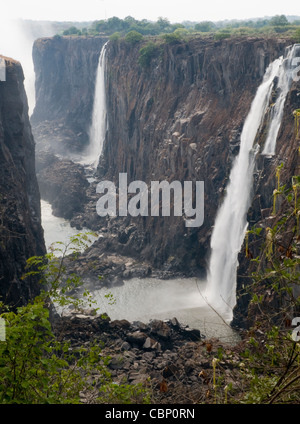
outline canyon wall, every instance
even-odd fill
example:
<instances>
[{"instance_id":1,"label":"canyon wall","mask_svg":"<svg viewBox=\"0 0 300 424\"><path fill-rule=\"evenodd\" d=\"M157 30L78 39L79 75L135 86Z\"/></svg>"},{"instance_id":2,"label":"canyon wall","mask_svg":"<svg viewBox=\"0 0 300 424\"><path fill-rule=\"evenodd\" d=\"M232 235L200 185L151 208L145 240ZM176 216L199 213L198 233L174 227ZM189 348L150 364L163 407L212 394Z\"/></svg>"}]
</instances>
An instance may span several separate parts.
<instances>
[{"instance_id":1,"label":"canyon wall","mask_svg":"<svg viewBox=\"0 0 300 424\"><path fill-rule=\"evenodd\" d=\"M97 171L97 180L110 180L118 184L119 173L126 172L128 176L128 184L135 180L145 181L150 187L151 181L204 181L205 188L204 203L204 222L201 227L187 228L183 217L121 217L101 218L97 215L95 186L90 187L90 199L84 211L73 218L72 223L79 228L84 225L95 230L102 230L107 234L98 247L105 251L110 251L148 261L155 268L205 273L209 252L210 237L218 206L222 201L232 162L239 149L241 131L253 98L269 63L284 53L285 46L292 44L290 40L251 38L245 38L216 41L212 38L204 39L198 38L173 44L158 42L147 67L139 65L140 50L146 42L134 44L122 40L108 43L106 83L107 91L107 120L108 128L102 154ZM54 124L57 128L55 139L63 139L67 128L75 133L79 131L87 136L87 128L90 123L95 74L100 48L106 40L96 38L65 37L37 40L34 46L33 55L37 77L36 84L37 100L32 122L38 145L44 140L53 146L53 136L44 130L42 138L39 129L43 126L48 130ZM266 204L270 199L271 187L266 195ZM261 204L261 208L269 206Z\"/></svg>"},{"instance_id":2,"label":"canyon wall","mask_svg":"<svg viewBox=\"0 0 300 424\"><path fill-rule=\"evenodd\" d=\"M222 202L233 160L239 151L240 135L252 101L268 65L282 54L292 40L267 38L243 37L217 41L212 38L197 38L172 44L153 39L155 46L145 67L139 63L141 48L147 45L146 41L134 44L121 40L108 43L106 55L107 61L106 83L107 97L107 132L94 183L88 189L85 207L70 221L78 228L86 227L103 232L103 236L94 245L95 258L111 252L148 263L151 267L162 270L168 276L175 272L205 276L210 250L210 238L218 207ZM100 50L105 40L63 37L36 41L34 48L34 57L37 76L37 104L32 121L38 144L42 141L51 146L54 140L61 140L73 151L72 143L79 146L87 136L87 127L90 122L95 73ZM201 227L187 228L184 217L99 217L96 212L96 183L101 180L113 181L118 185L119 173L127 173L129 183L140 179L150 187L151 181L204 181L204 223ZM292 109L299 107L299 87L294 84L288 97L277 146L277 155L272 158L258 158L253 191L253 202L248 214L250 226L259 223L265 227L272 203L272 196L276 181L276 167L283 161L286 165L281 180L288 182L297 169L298 151L293 132L294 121ZM239 259L238 288L246 282L243 276L252 267L242 251ZM248 300L245 295L238 302L236 315L247 310ZM76 135L76 130L84 133L85 137L65 138L66 127ZM85 77L74 81L79 69ZM41 137L40 127L45 129ZM54 135L53 124L57 128ZM262 135L260 143L265 143Z\"/></svg>"},{"instance_id":3,"label":"canyon wall","mask_svg":"<svg viewBox=\"0 0 300 424\"><path fill-rule=\"evenodd\" d=\"M99 55L103 45L107 41L107 37L64 37L56 36L52 38L42 38L35 41L33 48L33 56L36 78L36 105L31 120L34 127L34 134L37 144L37 149L43 148L45 143L57 152L63 153L67 151L80 151L88 142L88 133L91 122L96 72Z\"/></svg>"},{"instance_id":4,"label":"canyon wall","mask_svg":"<svg viewBox=\"0 0 300 424\"><path fill-rule=\"evenodd\" d=\"M21 278L24 272L27 259L35 255L41 255L45 253L43 233L41 225L41 218L39 190L35 173L35 147L28 116L28 105L23 83L24 77L20 63L8 58L4 58L6 66L6 81L0 81L0 296L0 300L6 302L15 307L23 304L38 293L40 288L35 277L31 277L23 281Z\"/></svg>"},{"instance_id":5,"label":"canyon wall","mask_svg":"<svg viewBox=\"0 0 300 424\"><path fill-rule=\"evenodd\" d=\"M141 45L131 46L123 42L109 44L107 50L108 71L107 76L107 101L108 129L103 152L98 169L99 178L117 181L118 172L128 172L128 181L141 180L148 184L154 180L205 181L205 211L204 224L198 228L186 228L184 220L178 217L127 219L126 225L120 225L120 219L115 220L118 237L109 243L109 247L121 252L133 254L149 260L157 267L171 267L187 271L191 269L205 270L209 253L210 237L218 206L222 201L233 159L239 150L240 134L254 96L268 64L283 53L285 46L290 43L284 40L236 39L219 41L198 39L171 45L165 44L158 48L147 68L143 68L138 64Z\"/></svg>"}]
</instances>

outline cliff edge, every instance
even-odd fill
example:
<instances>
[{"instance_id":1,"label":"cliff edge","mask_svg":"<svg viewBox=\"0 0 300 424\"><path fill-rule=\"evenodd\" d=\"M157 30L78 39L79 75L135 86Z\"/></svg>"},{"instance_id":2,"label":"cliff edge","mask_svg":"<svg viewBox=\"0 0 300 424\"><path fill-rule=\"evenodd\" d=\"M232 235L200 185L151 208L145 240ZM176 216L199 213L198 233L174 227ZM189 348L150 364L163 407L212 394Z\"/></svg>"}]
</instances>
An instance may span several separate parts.
<instances>
[{"instance_id":1,"label":"cliff edge","mask_svg":"<svg viewBox=\"0 0 300 424\"><path fill-rule=\"evenodd\" d=\"M0 82L0 300L15 307L24 304L39 292L39 285L34 277L22 281L21 277L23 275L27 259L32 256L45 254L43 232L41 222L40 199L39 190L35 173L35 146L29 121L27 99L23 84L24 78L23 71L20 63L9 58L0 57L5 62L6 74L6 80Z\"/></svg>"}]
</instances>

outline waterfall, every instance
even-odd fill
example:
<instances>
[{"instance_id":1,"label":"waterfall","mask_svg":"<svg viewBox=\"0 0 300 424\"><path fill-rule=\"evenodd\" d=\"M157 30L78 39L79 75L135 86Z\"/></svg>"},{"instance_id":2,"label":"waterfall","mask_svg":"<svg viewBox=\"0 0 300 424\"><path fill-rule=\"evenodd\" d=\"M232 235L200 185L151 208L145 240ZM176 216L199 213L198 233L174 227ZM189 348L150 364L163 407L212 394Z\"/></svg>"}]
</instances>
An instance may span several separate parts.
<instances>
[{"instance_id":1,"label":"waterfall","mask_svg":"<svg viewBox=\"0 0 300 424\"><path fill-rule=\"evenodd\" d=\"M293 80L293 60L296 56L297 52L299 55L300 46L295 44L295 45L288 47L286 57L285 59L281 58L281 65L279 69L278 75L278 79L277 90L279 93L278 97L275 103L272 108L271 115L270 124L267 137L262 154L265 155L275 155L276 142L282 119L285 101Z\"/></svg>"},{"instance_id":2,"label":"waterfall","mask_svg":"<svg viewBox=\"0 0 300 424\"><path fill-rule=\"evenodd\" d=\"M259 150L259 145L255 144L257 134L264 120L274 86L274 78L278 78L277 89L279 95L273 107L263 154L275 154L276 140L281 122L285 100L291 86L292 80L295 54L299 52L299 44L289 47L285 58L281 57L270 64L266 71L262 82L257 91L242 130L239 155L234 160L224 200L217 214L211 240L211 255L209 264L207 285L205 295L208 303L221 313L225 319L231 321L233 314L233 308L236 303L236 275L238 264L238 257L248 225L247 220L247 212L250 206L253 176L256 155Z\"/></svg>"},{"instance_id":3,"label":"waterfall","mask_svg":"<svg viewBox=\"0 0 300 424\"><path fill-rule=\"evenodd\" d=\"M106 63L105 56L107 43L105 43L100 54L98 64L95 85L95 91L93 107L92 121L89 133L90 143L84 155L84 162L93 166L96 167L100 156L102 152L103 144L105 138L106 128L106 94L105 79Z\"/></svg>"},{"instance_id":4,"label":"waterfall","mask_svg":"<svg viewBox=\"0 0 300 424\"><path fill-rule=\"evenodd\" d=\"M238 254L242 245L247 227L247 212L250 205L251 190L255 158L258 149L254 144L257 133L263 121L273 86L273 81L280 68L281 59L277 59L267 68L262 82L257 91L242 130L239 155L235 158L232 168L225 198L217 214L211 240L211 254L208 273L208 281L205 295L209 304L219 311L225 319L232 320L232 310L236 302L236 272L238 264Z\"/></svg>"}]
</instances>

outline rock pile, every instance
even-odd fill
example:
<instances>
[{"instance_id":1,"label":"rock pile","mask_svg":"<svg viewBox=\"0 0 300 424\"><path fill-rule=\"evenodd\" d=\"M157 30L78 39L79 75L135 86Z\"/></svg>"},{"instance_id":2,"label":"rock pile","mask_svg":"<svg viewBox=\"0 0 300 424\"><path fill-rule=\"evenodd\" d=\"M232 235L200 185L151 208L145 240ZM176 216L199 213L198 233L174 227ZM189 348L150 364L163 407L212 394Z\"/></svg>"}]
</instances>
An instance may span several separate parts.
<instances>
[{"instance_id":1,"label":"rock pile","mask_svg":"<svg viewBox=\"0 0 300 424\"><path fill-rule=\"evenodd\" d=\"M152 320L147 324L138 321L130 323L126 320L117 320L111 321L107 315L93 315L93 311L84 311L84 313L73 313L57 318L54 325L54 330L60 339L70 341L73 347L87 346L96 340L103 343L102 355L110 357L108 367L114 382L118 384L135 384L142 383L151 389L153 403L195 403L212 401L212 359L220 354L220 348L223 353L222 367L232 369L233 357L233 348L229 346L224 347L218 339L207 340L199 331L180 324L176 318L164 321L158 320ZM92 402L90 394L82 397L82 402ZM229 381L233 382L232 376L225 374ZM231 357L231 361L225 361L226 356Z\"/></svg>"}]
</instances>

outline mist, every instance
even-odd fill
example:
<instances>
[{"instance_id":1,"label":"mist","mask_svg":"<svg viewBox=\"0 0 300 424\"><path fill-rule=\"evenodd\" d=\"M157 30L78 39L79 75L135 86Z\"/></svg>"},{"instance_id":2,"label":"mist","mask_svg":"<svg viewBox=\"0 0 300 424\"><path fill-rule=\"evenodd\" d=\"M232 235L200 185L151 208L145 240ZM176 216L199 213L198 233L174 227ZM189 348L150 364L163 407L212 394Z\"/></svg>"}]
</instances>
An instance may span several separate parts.
<instances>
[{"instance_id":1,"label":"mist","mask_svg":"<svg viewBox=\"0 0 300 424\"><path fill-rule=\"evenodd\" d=\"M0 54L11 58L20 62L22 66L25 78L24 83L28 101L29 111L29 115L32 114L35 104L35 78L34 67L32 57L32 48L35 39L46 36L51 36L55 34L55 30L52 24L48 22L27 21L20 19L16 19L2 14L0 18Z\"/></svg>"}]
</instances>

